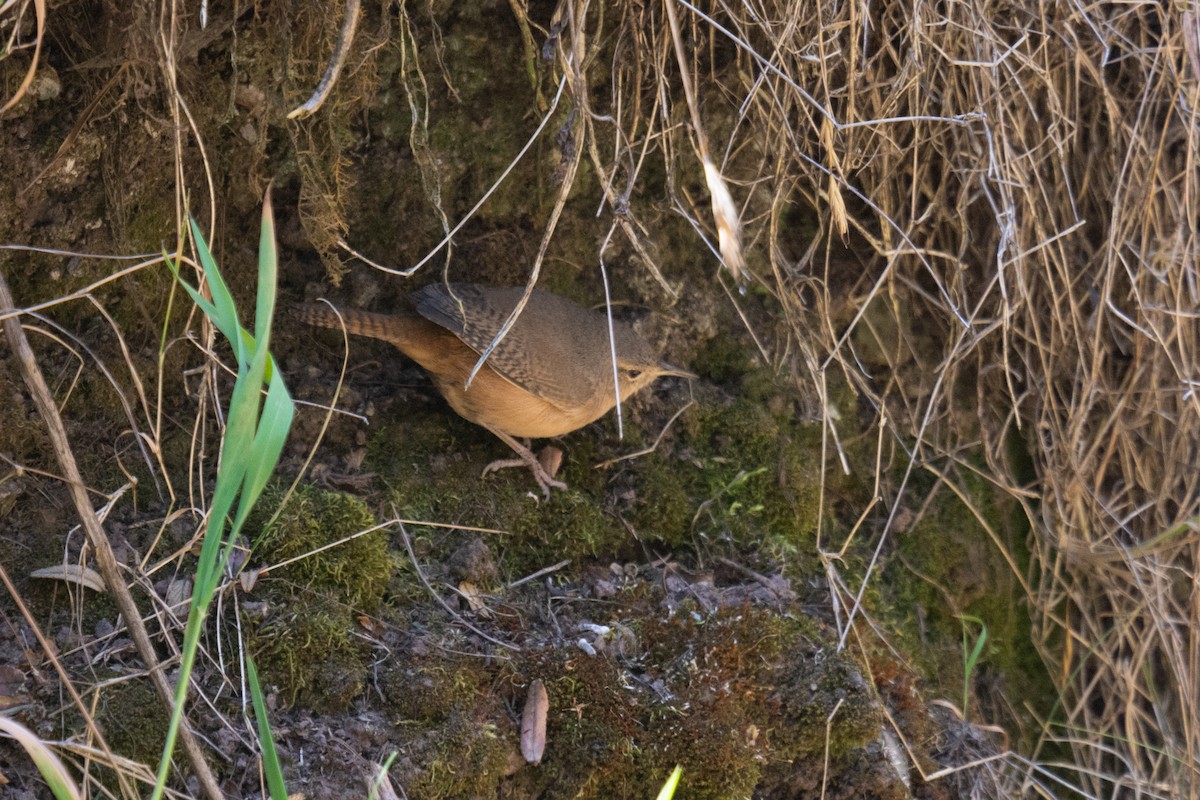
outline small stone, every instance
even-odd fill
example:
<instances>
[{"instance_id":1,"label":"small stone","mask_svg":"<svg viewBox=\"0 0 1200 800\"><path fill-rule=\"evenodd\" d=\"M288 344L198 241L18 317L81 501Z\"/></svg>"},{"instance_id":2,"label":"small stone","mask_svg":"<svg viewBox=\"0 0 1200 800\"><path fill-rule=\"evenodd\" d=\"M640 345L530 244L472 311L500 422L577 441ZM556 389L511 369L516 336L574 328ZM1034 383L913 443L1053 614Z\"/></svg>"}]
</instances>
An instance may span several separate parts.
<instances>
[{"instance_id":1,"label":"small stone","mask_svg":"<svg viewBox=\"0 0 1200 800\"><path fill-rule=\"evenodd\" d=\"M470 582L478 586L494 585L498 579L498 571L489 547L480 537L473 537L462 544L450 557L447 566L452 577L459 582Z\"/></svg>"}]
</instances>

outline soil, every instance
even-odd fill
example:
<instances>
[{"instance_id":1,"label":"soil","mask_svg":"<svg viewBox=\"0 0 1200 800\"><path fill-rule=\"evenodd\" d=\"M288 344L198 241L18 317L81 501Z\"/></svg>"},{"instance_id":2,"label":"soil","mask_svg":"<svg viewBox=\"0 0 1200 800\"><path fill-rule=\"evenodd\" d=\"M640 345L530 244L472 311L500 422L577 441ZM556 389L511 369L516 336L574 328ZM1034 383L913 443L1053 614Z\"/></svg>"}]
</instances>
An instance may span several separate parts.
<instances>
[{"instance_id":1,"label":"soil","mask_svg":"<svg viewBox=\"0 0 1200 800\"><path fill-rule=\"evenodd\" d=\"M604 298L599 252L617 305L666 356L700 374L699 380L664 379L623 408L623 440L612 417L559 441L568 489L544 501L520 469L481 478L481 466L506 454L496 438L456 417L420 370L384 343L308 329L280 314L272 351L301 407L275 479L245 531L246 554L209 618L189 712L227 796L258 796L259 746L244 699L244 656L257 659L288 790L312 798L364 797L382 763L400 798L651 797L677 763L683 798L952 797L969 782L924 784L911 758L927 773L1002 749L1001 739L930 702L962 696L962 623L937 586L967 586L964 602L991 602L993 635L1017 643L980 667L993 687L1020 682L1034 699L1048 687L1029 682L1028 622L976 519L953 497L938 497L879 563L850 534L860 519L877 526L891 510L872 506L877 440L850 385L817 388L799 379L787 316L769 291L724 294L717 265L671 202L672 191L704 196L700 168L681 159L646 168L631 199L641 234L606 238L618 217L605 205L595 169L581 168L546 256L540 285L592 305ZM318 297L385 311L433 279L520 284L528 278L576 141L569 101L550 113L551 126L477 214L412 279L378 273L336 246L341 237L370 259L401 269L417 264L475 204L536 129L560 75L540 54L554 24L549 4L530 7L532 54L508 3L430 3L418 9L369 6L330 101L308 120L285 119L318 81L342 20L328 4L277 3L210 7L203 28L192 5L173 16L174 72L167 70L158 8L90 2L51 8L35 89L0 119L0 244L0 259L97 507L113 501L104 525L165 660L183 637L161 602L185 596L214 476L231 379L212 364L232 361L229 347L205 329L158 254L178 247L182 203L204 231L249 327L262 199L270 182L279 235L281 306ZM167 718L110 598L70 580L32 576L38 568L92 564L46 435L8 347L0 350L0 562L15 587L0 600L0 709L60 749L79 780L116 791L111 759L84 757L100 736L120 758L156 768ZM840 637L853 596L828 581L835 561L853 587L876 565L886 582L863 599L861 613L886 631ZM5 798L49 796L31 764L12 741L0 741ZM531 760L520 727L534 681L547 688L543 754ZM978 504L1019 550L1023 533L1007 508L980 486ZM864 266L852 246L839 254L829 285L849 297ZM1027 712L975 697L974 709L1022 737ZM29 55L0 59L2 95L13 96ZM172 787L190 797L201 791L178 751ZM826 446L829 407L852 474ZM795 250L812 234L811 211L795 210ZM57 664L80 692L94 728L68 698ZM29 41L30 14L16 23Z\"/></svg>"}]
</instances>

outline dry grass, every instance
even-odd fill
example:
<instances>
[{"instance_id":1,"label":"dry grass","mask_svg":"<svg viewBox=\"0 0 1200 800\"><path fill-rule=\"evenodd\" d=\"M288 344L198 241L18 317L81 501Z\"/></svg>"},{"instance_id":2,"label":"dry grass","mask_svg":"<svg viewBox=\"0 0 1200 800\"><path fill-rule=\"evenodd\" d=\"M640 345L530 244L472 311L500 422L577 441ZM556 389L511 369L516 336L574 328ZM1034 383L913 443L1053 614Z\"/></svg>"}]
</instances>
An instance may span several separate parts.
<instances>
[{"instance_id":1,"label":"dry grass","mask_svg":"<svg viewBox=\"0 0 1200 800\"><path fill-rule=\"evenodd\" d=\"M1037 620L1040 652L1062 695L1063 711L1044 737L1068 744L1075 758L1055 773L1087 796L1200 797L1200 586L1197 582L1200 506L1200 268L1196 230L1200 225L1200 26L1195 5L1177 0L1099 5L988 0L922 4L753 2L678 6L678 42L659 3L564 2L549 27L527 19L535 41L556 41L558 65L578 110L570 136L576 158L589 157L614 209L613 235L624 236L658 274L630 188L651 158L666 162L671 204L719 251L694 128L741 204L742 237L752 274L782 303L794 334L772 354L819 388L839 372L874 404L878 426L910 460L904 481L884 487L889 508L901 509L911 471L936 468L953 487L968 452L985 455L989 479L1023 504L1032 525L1033 566L1023 579ZM157 54L175 130L180 211L185 185L216 199L212 176L183 157L202 137L174 81L178 30L164 24ZM868 374L853 346L872 306L882 306L909 340L895 349L888 378ZM1056 794L1062 788L1014 756L1000 786L969 791ZM862 586L841 586L834 574L847 637L856 631ZM825 235L814 243L795 230L794 207L817 208ZM340 204L317 207L325 250L342 235ZM1014 476L1013 445L1031 455L1037 480L1027 486ZM838 239L872 255L867 267L847 266ZM203 402L196 423L197 449L212 448ZM336 169L328 186L309 190L338 199L345 187ZM298 150L326 148L303 128L293 137ZM690 109L681 89L681 60L695 85ZM867 532L885 547L896 512L883 530ZM611 87L602 103L587 86ZM198 465L188 486L206 481Z\"/></svg>"},{"instance_id":2,"label":"dry grass","mask_svg":"<svg viewBox=\"0 0 1200 800\"><path fill-rule=\"evenodd\" d=\"M744 236L758 256L757 273L794 319L795 362L823 387L828 370L841 370L874 403L899 443L912 443L910 469L935 468L972 451L986 454L990 480L1011 492L1028 511L1036 560L1026 583L1038 625L1038 646L1062 693L1063 713L1044 736L1070 745L1076 761L1058 773L1088 795L1199 796L1200 601L1197 579L1200 456L1198 228L1200 223L1198 14L1187 3L1094 6L971 0L953 4L743 3L682 7L697 97L688 118L708 133L693 137L666 98L684 102L666 15L660 5L623 4L601 15L584 2L572 5L565 36L588 65L584 43L616 36L618 59L591 69L611 69L615 98L582 122L591 141L617 142L609 164L641 163L647 152L625 142L652 142L672 174L695 174L702 151L724 152L723 171L743 201ZM851 345L870 303L883 303L905 334L919 330L885 383L867 375ZM803 250L786 224L793 203L818 208L827 235L821 249ZM876 258L846 296L847 269L829 243L847 232ZM681 182L674 186L676 206L714 243L717 230L702 198L687 193ZM1014 441L1028 448L1038 475L1032 486L1019 485L1010 455ZM888 498L892 509L902 506L908 472ZM840 599L857 612L858 585ZM1038 784L1037 769L1027 769L1028 789Z\"/></svg>"},{"instance_id":3,"label":"dry grass","mask_svg":"<svg viewBox=\"0 0 1200 800\"><path fill-rule=\"evenodd\" d=\"M693 73L711 139L744 207L745 238L758 256L757 271L794 318L794 345L819 386L829 370L842 370L888 417L889 432L911 449L911 470L954 463L962 453L983 450L992 481L1010 491L1027 509L1036 559L1027 585L1037 621L1040 650L1062 693L1063 713L1044 736L1070 745L1076 761L1058 773L1089 796L1198 797L1200 752L1200 596L1197 581L1200 433L1197 229L1200 224L1197 15L1186 3L1091 6L971 0L953 4L747 3L685 10ZM588 120L603 141L648 141L661 131L661 153L680 174L695 173L692 144L676 110L646 104L646 98L678 97L671 41L660 7L628 4L574 35L592 43L610 34L641 56L613 65L613 121ZM788 208L796 202L816 207L831 241L846 226L876 257L847 298L835 247L805 253L786 226ZM902 332L917 332L886 382L867 375L851 344L872 302L890 309ZM677 187L678 207L716 240L703 200ZM1038 480L1019 486L1009 453L1015 441L1029 449ZM891 488L890 507L900 508L907 480ZM862 587L850 587L842 602L852 606Z\"/></svg>"}]
</instances>

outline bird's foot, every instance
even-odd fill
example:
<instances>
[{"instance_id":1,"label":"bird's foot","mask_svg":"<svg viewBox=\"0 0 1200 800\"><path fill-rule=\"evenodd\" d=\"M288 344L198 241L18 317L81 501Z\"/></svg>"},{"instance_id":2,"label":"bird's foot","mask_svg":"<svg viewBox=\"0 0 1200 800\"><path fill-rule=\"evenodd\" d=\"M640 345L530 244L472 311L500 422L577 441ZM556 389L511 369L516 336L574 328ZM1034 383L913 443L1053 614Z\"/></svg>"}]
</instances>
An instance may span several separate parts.
<instances>
[{"instance_id":1,"label":"bird's foot","mask_svg":"<svg viewBox=\"0 0 1200 800\"><path fill-rule=\"evenodd\" d=\"M553 477L561 463L562 453L556 448L547 445L536 457L527 447L514 449L520 457L513 459L504 459L491 462L483 469L483 476L504 468L517 467L527 467L539 485L545 498L549 499L551 488L563 490L568 488L566 483Z\"/></svg>"}]
</instances>

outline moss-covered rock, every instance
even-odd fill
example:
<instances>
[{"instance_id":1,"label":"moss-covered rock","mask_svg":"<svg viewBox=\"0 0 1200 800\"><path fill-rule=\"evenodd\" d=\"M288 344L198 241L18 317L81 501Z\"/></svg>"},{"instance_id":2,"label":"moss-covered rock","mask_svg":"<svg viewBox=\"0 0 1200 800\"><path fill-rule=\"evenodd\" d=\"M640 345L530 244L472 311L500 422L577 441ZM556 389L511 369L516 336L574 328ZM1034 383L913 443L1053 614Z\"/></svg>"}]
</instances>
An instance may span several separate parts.
<instances>
[{"instance_id":1,"label":"moss-covered rock","mask_svg":"<svg viewBox=\"0 0 1200 800\"><path fill-rule=\"evenodd\" d=\"M544 681L551 701L546 759L538 772L537 785L547 796L591 798L651 796L676 763L684 768L687 798L747 797L772 771L786 775L792 762L814 752L829 752L834 759L870 743L878 734L882 716L872 688L849 658L811 623L747 606L723 611L706 618L685 609L667 619L656 618L637 625L648 650L640 658L628 660L548 649L530 655L525 672Z\"/></svg>"}]
</instances>

